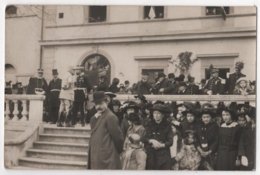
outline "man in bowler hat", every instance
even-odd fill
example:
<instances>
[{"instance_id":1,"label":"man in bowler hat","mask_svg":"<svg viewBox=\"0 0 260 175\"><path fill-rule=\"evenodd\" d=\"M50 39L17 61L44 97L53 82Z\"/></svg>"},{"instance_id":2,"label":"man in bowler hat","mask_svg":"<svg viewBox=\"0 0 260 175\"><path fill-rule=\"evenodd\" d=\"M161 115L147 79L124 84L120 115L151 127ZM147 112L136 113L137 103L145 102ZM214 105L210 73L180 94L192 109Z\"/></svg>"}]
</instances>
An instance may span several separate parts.
<instances>
[{"instance_id":1,"label":"man in bowler hat","mask_svg":"<svg viewBox=\"0 0 260 175\"><path fill-rule=\"evenodd\" d=\"M118 119L108 107L108 103L106 95L103 91L96 91L93 95L93 102L95 103L95 107L97 111L95 115L91 118L90 122L91 130L91 136L89 144L90 145L89 149L88 166L89 169L97 169L101 170L110 169L122 169L120 158L120 154L123 149L123 135L119 125Z\"/></svg>"}]
</instances>

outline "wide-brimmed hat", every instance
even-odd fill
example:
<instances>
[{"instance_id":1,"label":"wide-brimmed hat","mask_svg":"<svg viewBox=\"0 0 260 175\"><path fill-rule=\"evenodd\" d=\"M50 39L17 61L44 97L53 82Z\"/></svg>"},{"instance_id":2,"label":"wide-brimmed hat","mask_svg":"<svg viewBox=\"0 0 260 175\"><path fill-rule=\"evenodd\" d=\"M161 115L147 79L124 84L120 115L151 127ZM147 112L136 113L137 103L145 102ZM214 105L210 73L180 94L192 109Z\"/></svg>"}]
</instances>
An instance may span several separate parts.
<instances>
[{"instance_id":1,"label":"wide-brimmed hat","mask_svg":"<svg viewBox=\"0 0 260 175\"><path fill-rule=\"evenodd\" d=\"M105 92L105 95L109 96L111 98L115 98L116 96L116 94L112 92Z\"/></svg>"},{"instance_id":2,"label":"wide-brimmed hat","mask_svg":"<svg viewBox=\"0 0 260 175\"><path fill-rule=\"evenodd\" d=\"M105 100L106 100L107 97L106 96L104 91L96 91L95 93L94 91L93 98L93 102L95 103L99 103Z\"/></svg>"},{"instance_id":3,"label":"wide-brimmed hat","mask_svg":"<svg viewBox=\"0 0 260 175\"><path fill-rule=\"evenodd\" d=\"M212 117L215 117L216 111L215 106L210 103L205 103L201 106L200 115L201 116L204 114L208 114Z\"/></svg>"},{"instance_id":4,"label":"wide-brimmed hat","mask_svg":"<svg viewBox=\"0 0 260 175\"><path fill-rule=\"evenodd\" d=\"M158 111L165 114L170 114L171 112L170 108L164 104L156 104L152 107L152 111Z\"/></svg>"},{"instance_id":5,"label":"wide-brimmed hat","mask_svg":"<svg viewBox=\"0 0 260 175\"><path fill-rule=\"evenodd\" d=\"M135 122L140 123L141 120L140 119L139 115L136 113L131 113L130 115L129 113L128 120L134 123L137 123Z\"/></svg>"},{"instance_id":6,"label":"wide-brimmed hat","mask_svg":"<svg viewBox=\"0 0 260 175\"><path fill-rule=\"evenodd\" d=\"M186 108L186 110L182 112L183 115L187 115L187 113L191 113L192 114L196 117L198 115L199 111L197 110L196 109L195 104L189 102L185 102L184 105Z\"/></svg>"},{"instance_id":7,"label":"wide-brimmed hat","mask_svg":"<svg viewBox=\"0 0 260 175\"><path fill-rule=\"evenodd\" d=\"M247 84L248 80L248 79L244 77L239 78L236 82L236 84L238 84L242 81L245 81Z\"/></svg>"}]
</instances>

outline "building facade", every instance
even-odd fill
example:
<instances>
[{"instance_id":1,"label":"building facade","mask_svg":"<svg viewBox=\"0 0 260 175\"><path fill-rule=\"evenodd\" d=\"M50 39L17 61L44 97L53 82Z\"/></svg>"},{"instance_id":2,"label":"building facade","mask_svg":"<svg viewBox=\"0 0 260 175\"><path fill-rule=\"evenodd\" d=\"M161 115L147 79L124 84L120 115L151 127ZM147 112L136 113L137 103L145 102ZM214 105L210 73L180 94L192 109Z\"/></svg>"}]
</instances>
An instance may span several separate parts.
<instances>
[{"instance_id":1,"label":"building facade","mask_svg":"<svg viewBox=\"0 0 260 175\"><path fill-rule=\"evenodd\" d=\"M16 80L26 82L29 76L33 75L38 67L43 67L47 81L51 79L51 69L57 68L61 76L67 71L70 66L83 65L93 84L97 84L97 77L103 74L110 80L115 77L122 81L129 80L131 84L138 81L144 72L149 74L152 79L159 72L169 73L173 72L178 76L179 72L175 65L178 61L177 57L182 52L192 52L191 58L197 61L191 66L189 73L194 76L196 82L208 77L207 70L211 64L215 67L220 69L221 78L227 78L229 73L234 72L234 65L236 61L243 61L245 65L242 72L247 75L249 80L255 80L256 76L256 7L222 7L181 6L79 6L57 5L59 6L33 6L24 11L36 13L29 17L25 15L6 17L6 66L11 65L16 76ZM6 72L7 78L11 77L10 72ZM23 5L16 8L25 8ZM37 10L32 11L33 7Z\"/></svg>"}]
</instances>

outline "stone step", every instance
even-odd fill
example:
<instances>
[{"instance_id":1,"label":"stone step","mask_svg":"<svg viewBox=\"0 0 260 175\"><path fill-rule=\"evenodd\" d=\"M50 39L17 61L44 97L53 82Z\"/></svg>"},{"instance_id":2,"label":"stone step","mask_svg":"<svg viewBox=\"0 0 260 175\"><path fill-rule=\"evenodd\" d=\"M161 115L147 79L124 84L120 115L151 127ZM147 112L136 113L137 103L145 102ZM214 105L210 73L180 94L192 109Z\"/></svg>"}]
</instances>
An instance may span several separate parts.
<instances>
[{"instance_id":1,"label":"stone step","mask_svg":"<svg viewBox=\"0 0 260 175\"><path fill-rule=\"evenodd\" d=\"M79 152L87 152L88 150L88 146L90 145L86 144L72 143L55 142L48 142L36 141L38 142L34 142L33 148L37 149L52 150L64 151Z\"/></svg>"},{"instance_id":2,"label":"stone step","mask_svg":"<svg viewBox=\"0 0 260 175\"><path fill-rule=\"evenodd\" d=\"M44 133L49 134L64 134L79 135L90 134L90 128L85 127L79 128L64 127L48 126L44 126L43 131Z\"/></svg>"},{"instance_id":3,"label":"stone step","mask_svg":"<svg viewBox=\"0 0 260 175\"><path fill-rule=\"evenodd\" d=\"M81 143L79 144L83 143L87 144L89 142L90 136L91 135L75 135L71 136L73 135L57 134L39 134L39 141L57 142L74 143Z\"/></svg>"},{"instance_id":4,"label":"stone step","mask_svg":"<svg viewBox=\"0 0 260 175\"><path fill-rule=\"evenodd\" d=\"M78 161L87 162L88 157L87 150L84 152L75 152L61 151L51 150L33 149L29 149L25 152L27 153L27 157L39 158L43 159L54 160L69 160Z\"/></svg>"},{"instance_id":5,"label":"stone step","mask_svg":"<svg viewBox=\"0 0 260 175\"><path fill-rule=\"evenodd\" d=\"M79 161L72 161L58 160L44 159L28 157L23 157L19 159L19 166L32 168L47 169L57 169L61 170L68 169L68 170L75 169L87 169L87 162Z\"/></svg>"}]
</instances>

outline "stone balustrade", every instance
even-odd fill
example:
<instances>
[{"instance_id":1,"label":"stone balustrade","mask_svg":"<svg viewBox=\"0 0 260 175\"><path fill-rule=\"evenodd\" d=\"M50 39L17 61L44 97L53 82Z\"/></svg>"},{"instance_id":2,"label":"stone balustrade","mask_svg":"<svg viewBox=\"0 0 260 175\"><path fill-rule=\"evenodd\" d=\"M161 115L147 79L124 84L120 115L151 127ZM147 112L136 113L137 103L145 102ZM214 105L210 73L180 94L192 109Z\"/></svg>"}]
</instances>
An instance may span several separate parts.
<instances>
[{"instance_id":1,"label":"stone balustrade","mask_svg":"<svg viewBox=\"0 0 260 175\"><path fill-rule=\"evenodd\" d=\"M25 95L27 94L16 95L10 94L12 95L5 95L5 121L9 120L16 121L20 120L25 121L29 120L32 121L42 121L43 109L43 102L45 98L45 96L41 95Z\"/></svg>"}]
</instances>

